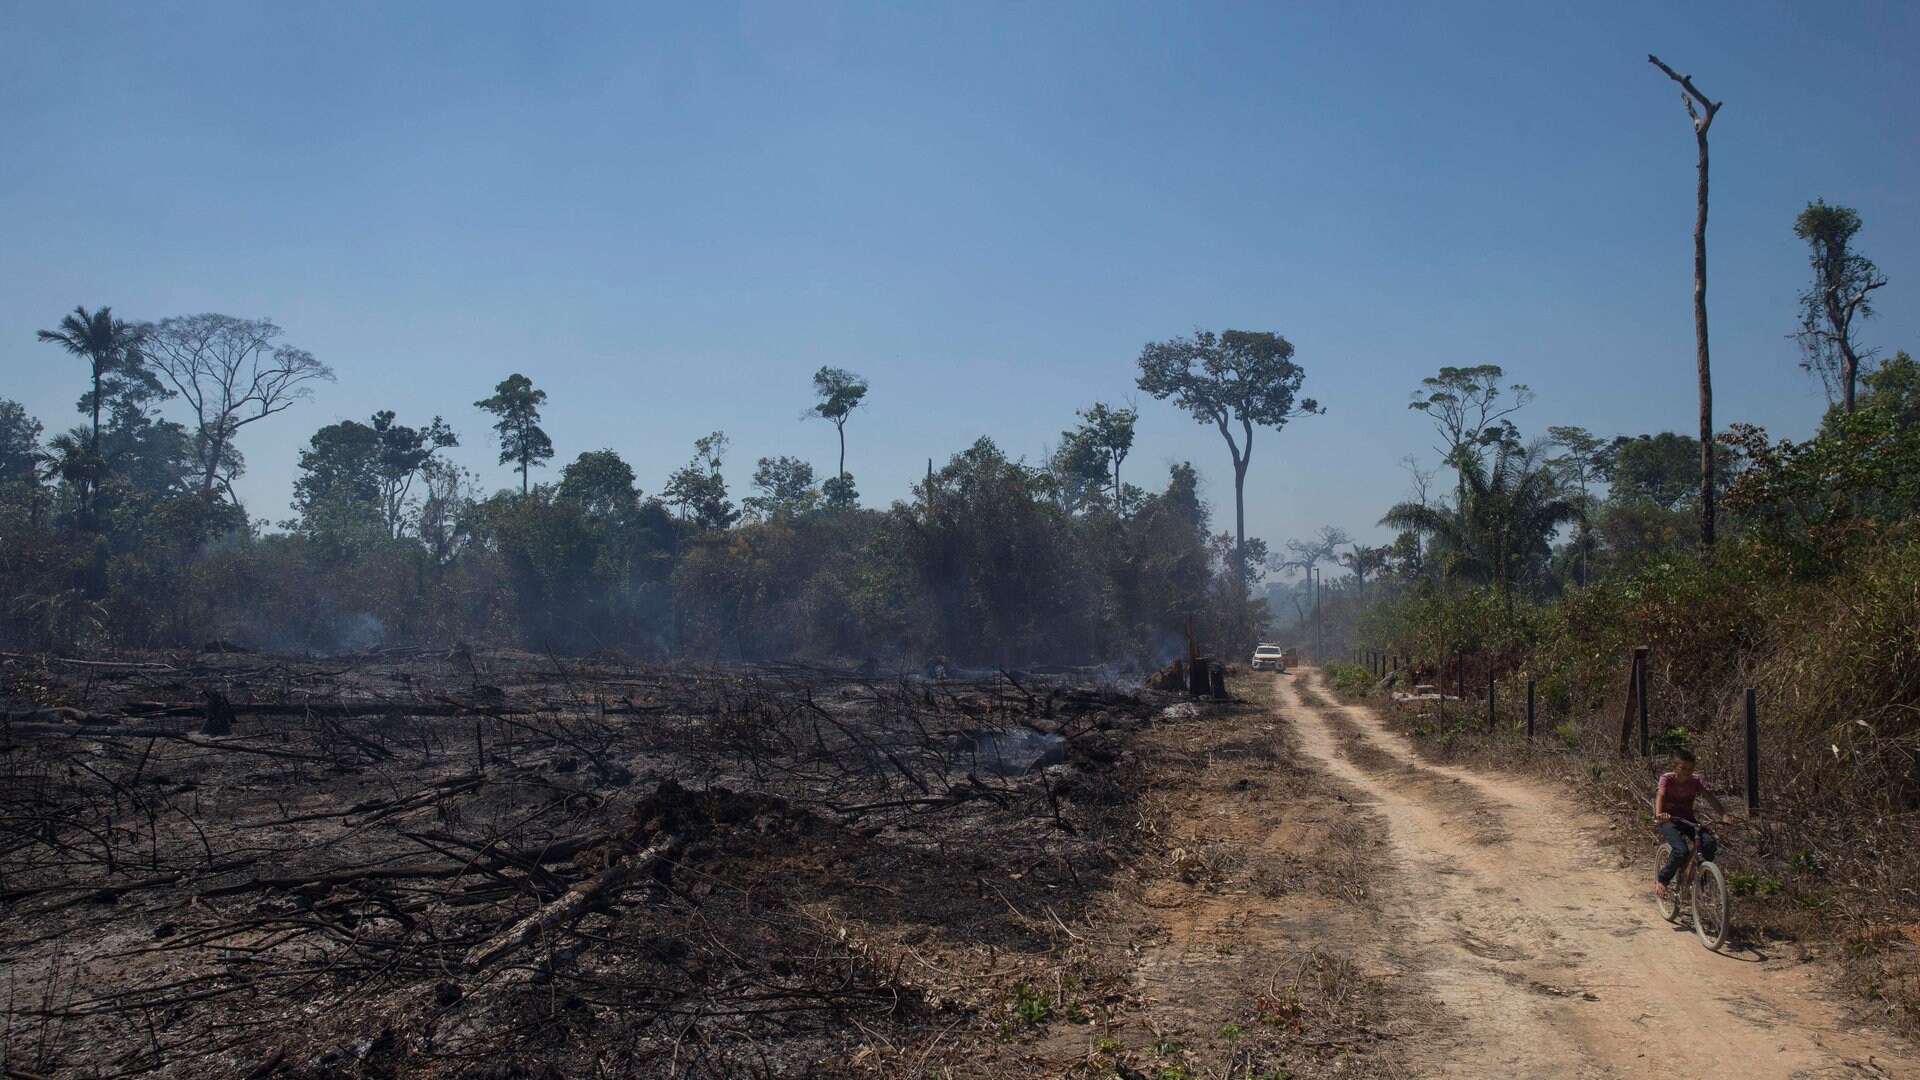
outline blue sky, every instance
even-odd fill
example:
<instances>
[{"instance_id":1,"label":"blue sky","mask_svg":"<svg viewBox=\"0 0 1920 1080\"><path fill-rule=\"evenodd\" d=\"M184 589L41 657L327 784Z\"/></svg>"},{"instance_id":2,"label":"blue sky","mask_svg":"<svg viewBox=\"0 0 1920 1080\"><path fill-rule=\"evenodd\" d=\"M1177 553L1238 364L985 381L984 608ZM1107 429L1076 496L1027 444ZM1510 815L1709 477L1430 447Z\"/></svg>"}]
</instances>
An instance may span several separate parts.
<instances>
[{"instance_id":1,"label":"blue sky","mask_svg":"<svg viewBox=\"0 0 1920 1080\"><path fill-rule=\"evenodd\" d=\"M203 311L272 318L340 374L309 402L246 432L244 494L255 517L284 518L298 448L319 425L392 407L406 423L445 415L490 487L513 484L473 403L514 370L547 390L557 466L582 450L615 448L653 492L704 432L726 430L737 490L760 455L797 453L832 471L832 428L800 421L817 366L846 366L872 379L871 405L848 425L849 464L869 505L903 496L913 478L983 435L1035 459L1086 404L1128 398L1140 344L1206 328L1272 329L1289 337L1327 414L1260 437L1248 486L1249 530L1277 544L1331 522L1362 534L1407 487L1397 462L1433 442L1407 394L1442 364L1499 363L1539 393L1521 426L1578 423L1608 435L1694 426L1690 288L1695 149L1676 88L1645 61L1655 51L1727 104L1714 125L1710 292L1718 416L1803 436L1824 406L1788 338L1807 264L1790 222L1814 196L1855 206L1867 222L1860 244L1892 280L1863 339L1888 351L1920 345L1913 290L1920 285L1920 15L1900 4L801 5L757 1L703 5L376 4L0 5L0 395L20 399L52 429L73 422L82 369L32 337L78 303L144 319ZM1172 460L1200 465L1223 526L1231 521L1231 474L1217 433L1146 399L1129 479L1158 483Z\"/></svg>"}]
</instances>

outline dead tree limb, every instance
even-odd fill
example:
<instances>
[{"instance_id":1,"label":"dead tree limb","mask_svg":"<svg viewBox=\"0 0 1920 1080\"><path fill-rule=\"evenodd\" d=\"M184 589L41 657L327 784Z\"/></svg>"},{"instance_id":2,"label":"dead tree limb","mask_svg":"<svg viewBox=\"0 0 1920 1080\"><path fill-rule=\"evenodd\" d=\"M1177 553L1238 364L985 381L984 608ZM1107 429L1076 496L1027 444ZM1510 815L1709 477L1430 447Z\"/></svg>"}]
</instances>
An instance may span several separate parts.
<instances>
[{"instance_id":1,"label":"dead tree limb","mask_svg":"<svg viewBox=\"0 0 1920 1080\"><path fill-rule=\"evenodd\" d=\"M167 739L206 749L252 754L280 759L319 763L332 763L332 758L246 745L235 741L215 739L199 735L158 728L127 728L94 724L76 727L35 723L0 725L0 733L16 735L52 735L79 738L132 738Z\"/></svg>"},{"instance_id":2,"label":"dead tree limb","mask_svg":"<svg viewBox=\"0 0 1920 1080\"><path fill-rule=\"evenodd\" d=\"M615 893L635 877L648 872L682 843L676 834L667 834L642 851L623 860L521 920L504 933L470 951L463 963L469 973L477 972L547 932L575 921L602 899Z\"/></svg>"}]
</instances>

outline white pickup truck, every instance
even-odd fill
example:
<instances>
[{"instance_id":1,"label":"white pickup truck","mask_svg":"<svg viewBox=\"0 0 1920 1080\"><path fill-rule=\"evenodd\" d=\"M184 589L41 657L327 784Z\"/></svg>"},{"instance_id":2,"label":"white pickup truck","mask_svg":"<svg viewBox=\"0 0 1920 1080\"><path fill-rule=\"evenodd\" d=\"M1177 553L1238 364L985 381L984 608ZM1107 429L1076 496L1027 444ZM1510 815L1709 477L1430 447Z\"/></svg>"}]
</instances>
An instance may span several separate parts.
<instances>
[{"instance_id":1,"label":"white pickup truck","mask_svg":"<svg viewBox=\"0 0 1920 1080\"><path fill-rule=\"evenodd\" d=\"M1285 654L1281 647L1275 644L1261 643L1256 648L1249 664L1255 671L1267 668L1279 669L1283 667Z\"/></svg>"}]
</instances>

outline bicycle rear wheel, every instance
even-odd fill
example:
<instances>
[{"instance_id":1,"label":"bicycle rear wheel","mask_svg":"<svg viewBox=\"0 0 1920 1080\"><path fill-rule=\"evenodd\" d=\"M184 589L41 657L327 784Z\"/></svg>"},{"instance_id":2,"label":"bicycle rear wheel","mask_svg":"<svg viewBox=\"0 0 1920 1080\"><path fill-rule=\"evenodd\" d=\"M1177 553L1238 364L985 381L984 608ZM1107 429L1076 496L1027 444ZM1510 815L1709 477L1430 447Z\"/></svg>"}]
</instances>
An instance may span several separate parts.
<instances>
[{"instance_id":1,"label":"bicycle rear wheel","mask_svg":"<svg viewBox=\"0 0 1920 1080\"><path fill-rule=\"evenodd\" d=\"M1704 945L1711 950L1718 951L1726 941L1728 933L1728 897L1722 872L1714 862L1702 862L1697 866L1693 884L1693 912L1696 934Z\"/></svg>"},{"instance_id":2,"label":"bicycle rear wheel","mask_svg":"<svg viewBox=\"0 0 1920 1080\"><path fill-rule=\"evenodd\" d=\"M1681 908L1681 891L1685 883L1677 874L1675 880L1669 884L1667 897L1661 899L1656 893L1656 903L1662 917L1669 922L1677 921ZM1668 845L1662 840L1656 842L1654 864L1656 872L1665 865L1670 853Z\"/></svg>"}]
</instances>

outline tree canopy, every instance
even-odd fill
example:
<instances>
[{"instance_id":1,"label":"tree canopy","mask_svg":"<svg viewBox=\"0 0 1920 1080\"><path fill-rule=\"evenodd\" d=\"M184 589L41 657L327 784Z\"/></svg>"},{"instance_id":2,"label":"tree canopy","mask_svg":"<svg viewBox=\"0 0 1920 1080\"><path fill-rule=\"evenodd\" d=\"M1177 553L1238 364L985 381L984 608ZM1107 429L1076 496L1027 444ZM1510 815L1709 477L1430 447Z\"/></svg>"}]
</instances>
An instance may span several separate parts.
<instances>
[{"instance_id":1,"label":"tree canopy","mask_svg":"<svg viewBox=\"0 0 1920 1080\"><path fill-rule=\"evenodd\" d=\"M1138 387L1158 400L1170 400L1200 423L1215 425L1228 447L1234 471L1235 507L1234 557L1244 569L1248 564L1244 486L1257 427L1282 429L1292 418L1324 412L1315 399L1299 397L1306 373L1293 359L1295 347L1277 333L1228 330L1220 332L1197 331L1190 337L1146 344L1139 358Z\"/></svg>"},{"instance_id":2,"label":"tree canopy","mask_svg":"<svg viewBox=\"0 0 1920 1080\"><path fill-rule=\"evenodd\" d=\"M496 385L494 396L475 402L475 407L494 414L498 418L495 427L500 447L499 464L515 464L521 475L524 495L529 492L529 468L543 464L555 455L550 437L539 427L540 407L547 399L546 391L535 389L527 376L516 373Z\"/></svg>"},{"instance_id":3,"label":"tree canopy","mask_svg":"<svg viewBox=\"0 0 1920 1080\"><path fill-rule=\"evenodd\" d=\"M1872 261L1850 247L1863 225L1856 210L1817 199L1809 204L1795 219L1794 234L1808 244L1814 280L1801 294L1802 326L1798 337L1803 353L1802 367L1818 375L1831 401L1837 400L1848 414L1854 412L1862 362L1872 355L1860 349L1854 339L1854 320L1872 318L1871 294L1888 283Z\"/></svg>"},{"instance_id":4,"label":"tree canopy","mask_svg":"<svg viewBox=\"0 0 1920 1080\"><path fill-rule=\"evenodd\" d=\"M231 495L231 482L241 467L231 445L240 429L283 411L299 400L311 396L313 382L334 380L334 372L306 351L278 341L285 333L269 319L243 319L212 313L170 318L138 327L145 355L194 413L193 438L201 491L210 491L223 484Z\"/></svg>"}]
</instances>

